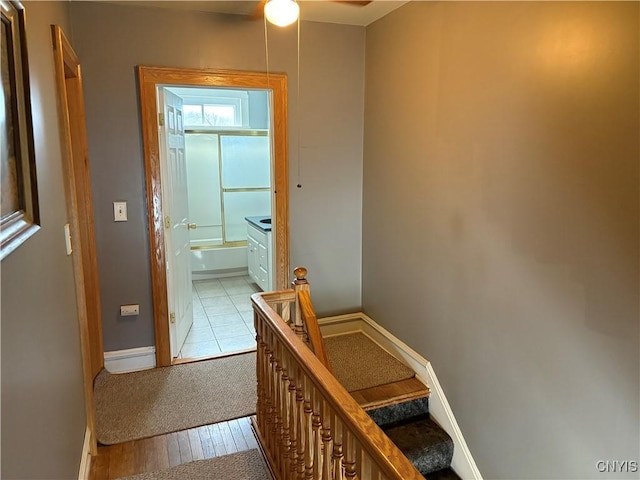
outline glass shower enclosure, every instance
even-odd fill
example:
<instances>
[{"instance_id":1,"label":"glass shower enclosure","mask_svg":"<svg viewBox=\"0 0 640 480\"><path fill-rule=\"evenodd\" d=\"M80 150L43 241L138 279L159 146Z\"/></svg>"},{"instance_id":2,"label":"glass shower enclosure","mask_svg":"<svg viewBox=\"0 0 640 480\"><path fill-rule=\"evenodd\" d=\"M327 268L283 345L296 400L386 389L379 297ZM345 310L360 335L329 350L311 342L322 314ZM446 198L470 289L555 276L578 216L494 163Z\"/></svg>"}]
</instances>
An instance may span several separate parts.
<instances>
[{"instance_id":1,"label":"glass shower enclosure","mask_svg":"<svg viewBox=\"0 0 640 480\"><path fill-rule=\"evenodd\" d=\"M192 222L191 241L191 248L220 248L246 245L247 230L245 216L271 216L271 151L269 130L237 130L207 129L205 130L186 130L185 143L190 222Z\"/></svg>"}]
</instances>

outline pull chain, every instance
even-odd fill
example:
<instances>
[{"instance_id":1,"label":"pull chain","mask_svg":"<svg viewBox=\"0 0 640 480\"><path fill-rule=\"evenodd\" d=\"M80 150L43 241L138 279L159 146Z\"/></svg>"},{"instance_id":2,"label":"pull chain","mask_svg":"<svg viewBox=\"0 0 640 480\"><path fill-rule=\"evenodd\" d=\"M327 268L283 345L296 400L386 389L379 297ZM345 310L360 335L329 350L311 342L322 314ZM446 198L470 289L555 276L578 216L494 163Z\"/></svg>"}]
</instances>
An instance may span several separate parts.
<instances>
[{"instance_id":1,"label":"pull chain","mask_svg":"<svg viewBox=\"0 0 640 480\"><path fill-rule=\"evenodd\" d=\"M266 15L263 16L264 20L264 26L265 48L266 67L267 81L267 88L271 87L270 86L270 81L269 58L268 39L268 35L267 22Z\"/></svg>"},{"instance_id":2,"label":"pull chain","mask_svg":"<svg viewBox=\"0 0 640 480\"><path fill-rule=\"evenodd\" d=\"M298 16L297 25L297 92L296 107L297 111L296 115L298 124L297 135L297 188L302 188L301 179L301 159L300 136L301 124L302 124L300 116L300 83L301 85L300 76L300 38L301 20Z\"/></svg>"}]
</instances>

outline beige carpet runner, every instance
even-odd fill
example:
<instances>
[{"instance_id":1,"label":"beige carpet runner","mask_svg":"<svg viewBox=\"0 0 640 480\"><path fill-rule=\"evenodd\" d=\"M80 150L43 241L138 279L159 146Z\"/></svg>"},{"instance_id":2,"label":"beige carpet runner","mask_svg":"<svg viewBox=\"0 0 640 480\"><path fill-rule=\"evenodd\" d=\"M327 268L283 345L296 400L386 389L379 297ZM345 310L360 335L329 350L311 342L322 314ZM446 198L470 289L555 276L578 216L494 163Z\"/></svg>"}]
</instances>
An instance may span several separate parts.
<instances>
[{"instance_id":1,"label":"beige carpet runner","mask_svg":"<svg viewBox=\"0 0 640 480\"><path fill-rule=\"evenodd\" d=\"M351 392L408 379L414 378L414 371L388 353L362 333L355 333L325 338L324 340L329 359L334 375L347 391Z\"/></svg>"},{"instance_id":2,"label":"beige carpet runner","mask_svg":"<svg viewBox=\"0 0 640 480\"><path fill-rule=\"evenodd\" d=\"M111 374L105 371L99 374L95 383L95 394L98 442L108 445L144 438L251 415L255 413L257 400L256 391L255 352L218 359L124 374ZM381 348L365 335L360 333L324 338L330 361L336 377L350 392L413 378L414 372Z\"/></svg>"},{"instance_id":3,"label":"beige carpet runner","mask_svg":"<svg viewBox=\"0 0 640 480\"><path fill-rule=\"evenodd\" d=\"M105 370L96 377L94 390L97 422L97 438L100 443L108 445L167 433L252 415L256 410L256 379L255 352L218 359L124 374L111 374Z\"/></svg>"},{"instance_id":4,"label":"beige carpet runner","mask_svg":"<svg viewBox=\"0 0 640 480\"><path fill-rule=\"evenodd\" d=\"M254 449L237 453L214 458L186 463L160 472L145 473L120 479L118 480L201 480L224 479L261 480L272 480L267 471L264 462L258 450Z\"/></svg>"}]
</instances>

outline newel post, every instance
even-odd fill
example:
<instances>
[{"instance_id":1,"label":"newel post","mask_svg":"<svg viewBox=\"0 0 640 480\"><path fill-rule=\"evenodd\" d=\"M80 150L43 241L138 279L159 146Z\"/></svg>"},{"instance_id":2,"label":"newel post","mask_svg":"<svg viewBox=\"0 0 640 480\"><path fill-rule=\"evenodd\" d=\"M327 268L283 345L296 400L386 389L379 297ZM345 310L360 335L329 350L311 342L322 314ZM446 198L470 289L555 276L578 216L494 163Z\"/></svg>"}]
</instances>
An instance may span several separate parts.
<instances>
[{"instance_id":1,"label":"newel post","mask_svg":"<svg viewBox=\"0 0 640 480\"><path fill-rule=\"evenodd\" d=\"M307 270L305 267L295 267L294 272L295 279L292 283L292 286L295 292L295 312L293 330L304 343L305 339L305 330L303 324L302 315L299 297L299 293L304 290L310 291L310 286L306 278Z\"/></svg>"}]
</instances>

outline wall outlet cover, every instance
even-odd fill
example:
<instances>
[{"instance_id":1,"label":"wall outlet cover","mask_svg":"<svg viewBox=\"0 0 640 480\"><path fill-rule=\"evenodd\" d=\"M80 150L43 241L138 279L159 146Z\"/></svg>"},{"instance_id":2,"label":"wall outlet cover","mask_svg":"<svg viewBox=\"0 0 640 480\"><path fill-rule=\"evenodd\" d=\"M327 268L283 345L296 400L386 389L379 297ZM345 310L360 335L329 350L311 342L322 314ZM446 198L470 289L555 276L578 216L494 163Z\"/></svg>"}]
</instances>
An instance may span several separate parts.
<instances>
[{"instance_id":1,"label":"wall outlet cover","mask_svg":"<svg viewBox=\"0 0 640 480\"><path fill-rule=\"evenodd\" d=\"M121 305L120 308L120 315L123 316L134 316L139 315L139 305L137 304L131 304L129 305Z\"/></svg>"}]
</instances>

